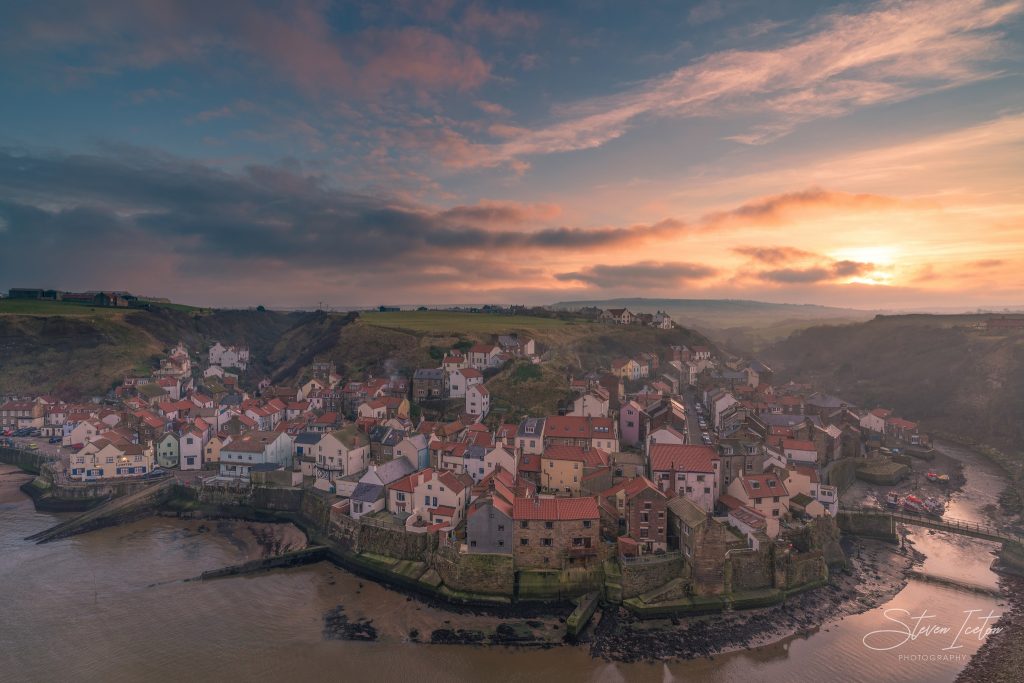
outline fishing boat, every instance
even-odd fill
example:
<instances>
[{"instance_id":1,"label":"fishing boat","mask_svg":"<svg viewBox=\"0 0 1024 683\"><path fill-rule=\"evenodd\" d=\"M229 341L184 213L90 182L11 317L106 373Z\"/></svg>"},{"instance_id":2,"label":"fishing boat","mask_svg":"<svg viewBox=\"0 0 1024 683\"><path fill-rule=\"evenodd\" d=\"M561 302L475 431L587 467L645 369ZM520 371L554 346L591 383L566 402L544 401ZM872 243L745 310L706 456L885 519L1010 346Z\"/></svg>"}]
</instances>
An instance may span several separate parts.
<instances>
[{"instance_id":1,"label":"fishing boat","mask_svg":"<svg viewBox=\"0 0 1024 683\"><path fill-rule=\"evenodd\" d=\"M885 503L887 507L894 508L899 508L901 503L901 499L898 493L894 491L889 491L891 492L887 493Z\"/></svg>"},{"instance_id":2,"label":"fishing boat","mask_svg":"<svg viewBox=\"0 0 1024 683\"><path fill-rule=\"evenodd\" d=\"M902 506L905 511L916 514L921 514L926 512L923 500L912 494L903 499Z\"/></svg>"},{"instance_id":3,"label":"fishing boat","mask_svg":"<svg viewBox=\"0 0 1024 683\"><path fill-rule=\"evenodd\" d=\"M933 482L939 481L938 480L939 475L936 472L930 471L925 474L928 481Z\"/></svg>"},{"instance_id":4,"label":"fishing boat","mask_svg":"<svg viewBox=\"0 0 1024 683\"><path fill-rule=\"evenodd\" d=\"M937 477L937 482L941 484L947 484L951 481L949 475L945 474L942 474Z\"/></svg>"}]
</instances>

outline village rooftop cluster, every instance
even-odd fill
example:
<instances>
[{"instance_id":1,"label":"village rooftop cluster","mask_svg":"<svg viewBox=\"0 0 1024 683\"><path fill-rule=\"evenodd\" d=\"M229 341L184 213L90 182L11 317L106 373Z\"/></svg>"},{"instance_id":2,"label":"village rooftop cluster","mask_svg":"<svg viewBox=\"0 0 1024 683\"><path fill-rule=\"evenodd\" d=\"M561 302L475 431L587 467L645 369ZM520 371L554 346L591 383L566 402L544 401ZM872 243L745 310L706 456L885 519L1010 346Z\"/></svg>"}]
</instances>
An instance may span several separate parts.
<instances>
[{"instance_id":1,"label":"village rooftop cluster","mask_svg":"<svg viewBox=\"0 0 1024 683\"><path fill-rule=\"evenodd\" d=\"M50 437L67 447L57 476L70 481L101 482L122 478L189 475L203 488L306 487L327 495L332 515L416 534L435 534L462 553L509 554L517 569L568 569L617 557L622 560L669 552L686 556L696 585L720 582L722 555L730 549L755 550L784 539L809 520L836 514L838 489L828 483L834 464L875 454L887 444L919 445L928 441L914 423L877 408L866 410L798 383L775 384L772 368L754 359L724 358L710 346L648 348L566 380L574 401L560 414L530 416L512 423L488 418L491 401L489 382L509 361L543 364L535 340L511 333L445 353L440 366L386 377L343 378L329 359L316 360L294 385L275 386L265 379L243 386L251 355L245 346L216 343L198 355L179 342L149 376L128 375L106 400L75 405L51 396L19 397L0 406L1 427ZM608 324L673 326L667 315L637 316L624 309L600 312L598 319ZM458 419L440 422L422 418L423 407L437 401L457 401L463 408Z\"/></svg>"}]
</instances>

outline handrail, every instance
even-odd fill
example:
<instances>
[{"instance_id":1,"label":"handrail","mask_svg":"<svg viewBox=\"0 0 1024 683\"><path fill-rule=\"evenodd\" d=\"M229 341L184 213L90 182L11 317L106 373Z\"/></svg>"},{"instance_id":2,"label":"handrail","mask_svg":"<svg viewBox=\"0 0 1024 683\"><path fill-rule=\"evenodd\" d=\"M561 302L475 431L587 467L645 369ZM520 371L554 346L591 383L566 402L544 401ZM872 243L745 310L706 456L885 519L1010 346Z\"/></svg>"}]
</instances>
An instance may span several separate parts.
<instances>
[{"instance_id":1,"label":"handrail","mask_svg":"<svg viewBox=\"0 0 1024 683\"><path fill-rule=\"evenodd\" d=\"M925 525L929 525L954 531L958 530L971 531L1002 539L1024 544L1024 536L987 524L973 521L953 518L932 516L925 513L914 512L906 510L888 510L881 508L857 506L853 507L841 507L837 512L846 512L856 514L881 514L900 520Z\"/></svg>"}]
</instances>

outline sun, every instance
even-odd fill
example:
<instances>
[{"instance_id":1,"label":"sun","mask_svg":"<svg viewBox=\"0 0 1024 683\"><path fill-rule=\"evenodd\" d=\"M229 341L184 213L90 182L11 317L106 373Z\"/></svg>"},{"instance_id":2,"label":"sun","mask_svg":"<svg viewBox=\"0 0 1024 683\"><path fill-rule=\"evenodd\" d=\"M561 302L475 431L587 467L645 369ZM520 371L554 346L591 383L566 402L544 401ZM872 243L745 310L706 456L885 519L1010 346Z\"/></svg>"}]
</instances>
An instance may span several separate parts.
<instances>
[{"instance_id":1,"label":"sun","mask_svg":"<svg viewBox=\"0 0 1024 683\"><path fill-rule=\"evenodd\" d=\"M848 284L883 285L890 285L894 281L892 269L898 259L898 250L894 247L882 245L873 245L838 249L829 254L835 261L850 261L872 265L871 269L860 272L848 280Z\"/></svg>"},{"instance_id":2,"label":"sun","mask_svg":"<svg viewBox=\"0 0 1024 683\"><path fill-rule=\"evenodd\" d=\"M828 255L837 261L854 261L860 263L870 263L879 266L891 266L896 262L898 255L898 249L891 246L877 245L836 249Z\"/></svg>"}]
</instances>

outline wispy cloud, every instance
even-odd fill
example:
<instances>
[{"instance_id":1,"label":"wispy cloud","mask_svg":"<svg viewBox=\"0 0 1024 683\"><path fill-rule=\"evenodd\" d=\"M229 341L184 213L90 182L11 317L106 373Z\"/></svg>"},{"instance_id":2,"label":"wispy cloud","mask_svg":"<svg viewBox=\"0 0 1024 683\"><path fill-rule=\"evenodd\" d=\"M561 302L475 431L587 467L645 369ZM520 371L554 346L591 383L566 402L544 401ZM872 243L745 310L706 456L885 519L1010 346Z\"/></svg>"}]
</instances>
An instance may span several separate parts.
<instances>
[{"instance_id":1,"label":"wispy cloud","mask_svg":"<svg viewBox=\"0 0 1024 683\"><path fill-rule=\"evenodd\" d=\"M999 26L1024 9L1021 0L994 3L983 0L931 0L905 3L881 2L860 13L832 13L818 20L811 30L771 50L728 50L714 53L618 95L599 97L565 106L555 111L558 121L502 143L474 146L477 165L495 165L528 156L597 148L621 136L642 119L714 116L759 117L763 120L732 137L735 141L759 145L787 134L802 123L818 118L839 116L862 107L903 100L992 77L1000 72L992 66L1005 42Z\"/></svg>"}]
</instances>

